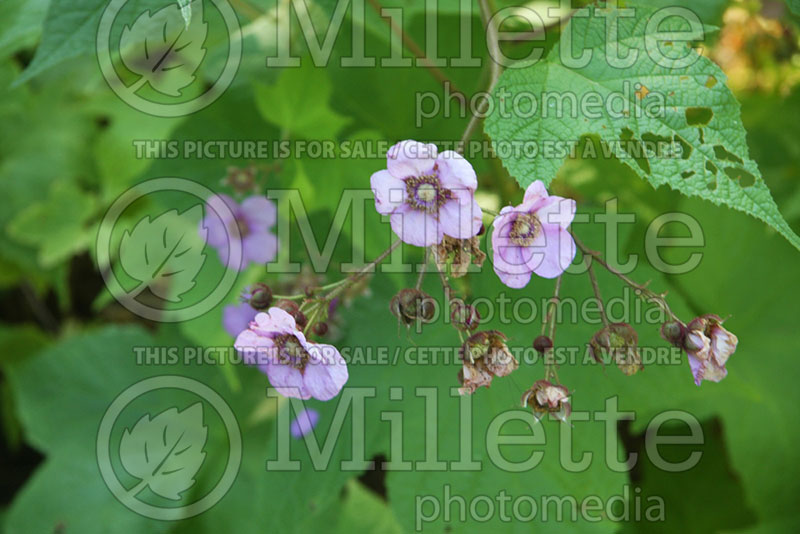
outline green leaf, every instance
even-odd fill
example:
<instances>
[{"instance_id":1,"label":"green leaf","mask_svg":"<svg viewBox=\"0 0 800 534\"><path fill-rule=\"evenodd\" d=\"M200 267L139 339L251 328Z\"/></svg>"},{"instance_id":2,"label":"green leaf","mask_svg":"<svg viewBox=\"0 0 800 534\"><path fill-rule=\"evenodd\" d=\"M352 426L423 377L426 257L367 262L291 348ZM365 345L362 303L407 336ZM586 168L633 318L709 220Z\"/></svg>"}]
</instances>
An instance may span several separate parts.
<instances>
[{"instance_id":1,"label":"green leaf","mask_svg":"<svg viewBox=\"0 0 800 534\"><path fill-rule=\"evenodd\" d=\"M198 3L190 23L183 19L184 11L176 4L171 4L151 14L149 10L141 14L131 26L124 26L120 43L120 56L127 68L141 77L136 83L138 87L148 82L157 92L171 96L180 96L183 89L191 84L195 79L195 73L206 54L206 50L203 46L208 33L208 26L203 19L202 3Z\"/></svg>"},{"instance_id":2,"label":"green leaf","mask_svg":"<svg viewBox=\"0 0 800 534\"><path fill-rule=\"evenodd\" d=\"M636 9L635 16L622 17L617 9L610 12L590 6L589 16L572 18L563 32L573 37L573 57L588 49L592 54L588 64L579 68L563 65L560 58L561 44L556 45L545 59L527 67L507 69L501 77L493 93L497 106L486 122L486 129L505 166L523 188L539 178L549 185L569 152L547 152L546 143L574 143L583 135L597 136L609 150L609 154L599 154L595 157L617 156L655 187L666 185L689 196L695 196L745 212L767 223L800 249L800 240L781 215L755 163L749 156L738 103L725 84L726 77L719 67L678 39L656 44L657 34L646 26L655 10L631 1L628 6ZM607 46L620 48L619 55L638 54L633 63L623 69L611 67L606 54ZM687 32L687 22L677 17L663 20L658 29L662 32ZM674 154L642 154L643 143L663 142L673 147ZM610 25L618 25L618 39L606 43L604 13ZM535 141L539 149L535 155L507 149ZM675 66L672 62L687 54L694 61L688 66ZM658 48L665 57L656 62L646 50ZM532 112L528 105L532 96L539 107ZM514 99L524 103L513 109ZM580 104L600 101L600 106Z\"/></svg>"},{"instance_id":3,"label":"green leaf","mask_svg":"<svg viewBox=\"0 0 800 534\"><path fill-rule=\"evenodd\" d=\"M342 504L341 517L334 532L338 534L349 534L355 532L370 532L376 534L399 534L403 532L387 503L355 480L350 480L346 487L346 495Z\"/></svg>"},{"instance_id":4,"label":"green leaf","mask_svg":"<svg viewBox=\"0 0 800 534\"><path fill-rule=\"evenodd\" d=\"M94 198L81 190L73 182L65 181L55 183L46 199L30 206L18 214L8 225L8 233L19 242L37 247L39 251L38 256L40 264L45 267L51 267L86 248L90 240L90 233L85 226L85 222L92 217L95 204Z\"/></svg>"},{"instance_id":5,"label":"green leaf","mask_svg":"<svg viewBox=\"0 0 800 534\"><path fill-rule=\"evenodd\" d=\"M314 67L308 58L303 58L301 68L288 68L282 71L276 83L271 86L256 83L255 92L257 107L264 119L280 127L291 135L316 140L335 139L338 132L348 123L348 119L331 110L329 104L332 92L332 87L325 70Z\"/></svg>"},{"instance_id":6,"label":"green leaf","mask_svg":"<svg viewBox=\"0 0 800 534\"><path fill-rule=\"evenodd\" d=\"M179 412L177 408L170 408L152 418L149 414L144 414L132 429L124 429L120 445L120 457L124 468L142 481L132 491L148 488L158 495L175 501L180 500L181 494L195 484L195 477L206 457L203 448L207 441L208 429L203 422L203 404L198 402Z\"/></svg>"},{"instance_id":7,"label":"green leaf","mask_svg":"<svg viewBox=\"0 0 800 534\"><path fill-rule=\"evenodd\" d=\"M14 83L21 84L49 69L71 59L96 53L97 39L97 31L102 14L109 5L108 0L51 0L44 22L41 42L31 63ZM149 8L160 8L165 4L157 0L131 0L126 3L124 11L120 13L115 23L131 23L130 19L134 18Z\"/></svg>"},{"instance_id":8,"label":"green leaf","mask_svg":"<svg viewBox=\"0 0 800 534\"><path fill-rule=\"evenodd\" d=\"M195 279L205 262L206 256L204 252L205 242L195 238L203 216L203 206L198 205L181 213L176 210L170 210L153 219L148 216L139 221L132 231L125 230L120 243L120 263L125 272L141 283L136 292L147 287L160 298L173 302L180 302L181 296L195 286Z\"/></svg>"},{"instance_id":9,"label":"green leaf","mask_svg":"<svg viewBox=\"0 0 800 534\"><path fill-rule=\"evenodd\" d=\"M791 11L796 15L800 15L800 0L787 0L787 3Z\"/></svg>"},{"instance_id":10,"label":"green leaf","mask_svg":"<svg viewBox=\"0 0 800 534\"><path fill-rule=\"evenodd\" d=\"M4 57L34 44L41 34L42 26L50 0L6 0L0 4L0 57Z\"/></svg>"}]
</instances>

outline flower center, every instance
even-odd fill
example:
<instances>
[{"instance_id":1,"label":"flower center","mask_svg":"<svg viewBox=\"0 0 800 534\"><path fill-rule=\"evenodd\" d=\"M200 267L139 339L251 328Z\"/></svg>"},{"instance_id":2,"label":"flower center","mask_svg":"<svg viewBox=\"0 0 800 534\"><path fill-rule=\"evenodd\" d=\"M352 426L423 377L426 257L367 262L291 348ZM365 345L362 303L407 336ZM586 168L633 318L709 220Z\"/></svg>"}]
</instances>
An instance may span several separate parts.
<instances>
[{"instance_id":1,"label":"flower center","mask_svg":"<svg viewBox=\"0 0 800 534\"><path fill-rule=\"evenodd\" d=\"M309 359L309 355L300 342L293 334L284 334L273 339L278 349L278 363L290 366L303 371Z\"/></svg>"},{"instance_id":2,"label":"flower center","mask_svg":"<svg viewBox=\"0 0 800 534\"><path fill-rule=\"evenodd\" d=\"M441 184L436 174L407 178L406 181L406 202L414 209L431 213L436 213L444 203L451 198L451 192L441 187Z\"/></svg>"},{"instance_id":3,"label":"flower center","mask_svg":"<svg viewBox=\"0 0 800 534\"><path fill-rule=\"evenodd\" d=\"M235 218L234 220L229 223L229 233L234 236L235 232L235 228L238 228L239 237L242 239L249 234L250 230L245 220L239 218Z\"/></svg>"},{"instance_id":4,"label":"flower center","mask_svg":"<svg viewBox=\"0 0 800 534\"><path fill-rule=\"evenodd\" d=\"M520 246L530 246L541 231L541 225L537 217L532 214L521 214L514 220L509 236L512 242Z\"/></svg>"}]
</instances>

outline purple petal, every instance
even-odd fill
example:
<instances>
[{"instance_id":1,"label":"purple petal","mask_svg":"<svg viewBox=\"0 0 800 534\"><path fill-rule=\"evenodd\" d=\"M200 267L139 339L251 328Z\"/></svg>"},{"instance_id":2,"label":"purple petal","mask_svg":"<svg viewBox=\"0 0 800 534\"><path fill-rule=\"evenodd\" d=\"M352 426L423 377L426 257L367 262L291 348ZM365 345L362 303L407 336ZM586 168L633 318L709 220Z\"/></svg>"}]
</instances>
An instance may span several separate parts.
<instances>
[{"instance_id":1,"label":"purple petal","mask_svg":"<svg viewBox=\"0 0 800 534\"><path fill-rule=\"evenodd\" d=\"M382 170L373 174L370 179L371 188L375 197L376 210L381 214L387 215L391 213L405 201L406 188L403 180L395 177L387 170Z\"/></svg>"},{"instance_id":2,"label":"purple petal","mask_svg":"<svg viewBox=\"0 0 800 534\"><path fill-rule=\"evenodd\" d=\"M248 303L245 302L237 305L227 305L223 310L223 324L224 328L228 334L235 338L242 332L248 328L250 322L255 318L257 311Z\"/></svg>"},{"instance_id":3,"label":"purple petal","mask_svg":"<svg viewBox=\"0 0 800 534\"><path fill-rule=\"evenodd\" d=\"M211 197L206 201L205 217L201 224L201 228L205 228L206 232L206 242L214 248L227 247L229 242L234 236L230 236L230 228L236 226L235 222L239 212L239 207L232 198L226 195L219 194Z\"/></svg>"},{"instance_id":4,"label":"purple petal","mask_svg":"<svg viewBox=\"0 0 800 534\"><path fill-rule=\"evenodd\" d=\"M473 193L477 188L477 176L471 164L461 155L453 151L443 151L437 158L437 162L439 169L439 176L441 183L445 188L453 190L466 190Z\"/></svg>"},{"instance_id":5,"label":"purple petal","mask_svg":"<svg viewBox=\"0 0 800 534\"><path fill-rule=\"evenodd\" d=\"M530 250L515 244L507 237L516 218L516 212L504 210L494 221L491 244L493 253L492 256L496 274L502 272L506 274L521 275L530 274L531 270L528 265L528 261L531 255Z\"/></svg>"},{"instance_id":6,"label":"purple petal","mask_svg":"<svg viewBox=\"0 0 800 534\"><path fill-rule=\"evenodd\" d=\"M331 399L338 395L348 378L348 372L346 363L336 348L331 345L319 344L310 344L309 352L312 356L304 370L304 385L313 397L319 400L326 401Z\"/></svg>"},{"instance_id":7,"label":"purple petal","mask_svg":"<svg viewBox=\"0 0 800 534\"><path fill-rule=\"evenodd\" d=\"M263 373L268 374L269 367L275 352L275 345L271 338L265 336L261 336L251 330L243 330L237 337L233 346L241 353L244 362L249 365L256 365Z\"/></svg>"},{"instance_id":8,"label":"purple petal","mask_svg":"<svg viewBox=\"0 0 800 534\"><path fill-rule=\"evenodd\" d=\"M543 278L556 278L566 270L572 262L576 254L576 247L572 236L560 226L543 224L542 231L535 239L531 247L532 255L528 260L528 264L532 271Z\"/></svg>"},{"instance_id":9,"label":"purple petal","mask_svg":"<svg viewBox=\"0 0 800 534\"><path fill-rule=\"evenodd\" d=\"M691 371L693 375L695 383L698 387L701 385L705 371L705 366L703 362L689 353L688 358L689 362Z\"/></svg>"},{"instance_id":10,"label":"purple petal","mask_svg":"<svg viewBox=\"0 0 800 534\"><path fill-rule=\"evenodd\" d=\"M527 187L529 188L526 189L523 202L526 203L539 200L548 198L549 196L545 187L544 183L540 180L536 180Z\"/></svg>"},{"instance_id":11,"label":"purple petal","mask_svg":"<svg viewBox=\"0 0 800 534\"><path fill-rule=\"evenodd\" d=\"M393 230L404 242L415 246L424 247L440 243L443 238L443 233L440 225L433 215L425 212L414 210L409 210L404 212L392 213L390 220L391 226Z\"/></svg>"},{"instance_id":12,"label":"purple petal","mask_svg":"<svg viewBox=\"0 0 800 534\"><path fill-rule=\"evenodd\" d=\"M525 287L529 283L532 276L532 272L528 272L516 274L510 273L500 270L495 266L495 272L502 282L508 287L515 289L520 289Z\"/></svg>"},{"instance_id":13,"label":"purple petal","mask_svg":"<svg viewBox=\"0 0 800 534\"><path fill-rule=\"evenodd\" d=\"M251 263L267 264L277 258L278 244L277 236L267 231L248 234L242 242L242 251L243 259L242 264L246 266Z\"/></svg>"},{"instance_id":14,"label":"purple petal","mask_svg":"<svg viewBox=\"0 0 800 534\"><path fill-rule=\"evenodd\" d=\"M572 199L567 199L556 196L550 196L543 205L536 210L535 214L542 224L558 225L562 228L566 229L573 221L576 211L576 202Z\"/></svg>"},{"instance_id":15,"label":"purple petal","mask_svg":"<svg viewBox=\"0 0 800 534\"><path fill-rule=\"evenodd\" d=\"M319 414L315 409L307 408L300 412L291 423L290 428L290 433L294 438L299 439L312 431L319 421Z\"/></svg>"},{"instance_id":16,"label":"purple petal","mask_svg":"<svg viewBox=\"0 0 800 534\"><path fill-rule=\"evenodd\" d=\"M473 198L469 198L466 202L460 202L456 200L452 200L445 203L441 208L439 214L439 219L443 233L458 239L466 239L475 236L480 230L482 222L482 212L478 204Z\"/></svg>"},{"instance_id":17,"label":"purple petal","mask_svg":"<svg viewBox=\"0 0 800 534\"><path fill-rule=\"evenodd\" d=\"M425 144L411 140L406 140L398 143L391 147L387 153L387 167L389 172L397 178L404 178L431 174L437 157L437 149L435 145L431 144Z\"/></svg>"},{"instance_id":18,"label":"purple petal","mask_svg":"<svg viewBox=\"0 0 800 534\"><path fill-rule=\"evenodd\" d=\"M265 313L263 312L256 315L254 320L256 332L260 331L265 334L274 333L282 334L283 333L296 333L297 328L294 317L284 310L276 307L272 307Z\"/></svg>"},{"instance_id":19,"label":"purple petal","mask_svg":"<svg viewBox=\"0 0 800 534\"><path fill-rule=\"evenodd\" d=\"M275 225L277 218L277 209L274 203L270 200L263 196L251 196L243 201L241 205L241 217L246 223L251 232L264 231Z\"/></svg>"},{"instance_id":20,"label":"purple petal","mask_svg":"<svg viewBox=\"0 0 800 534\"><path fill-rule=\"evenodd\" d=\"M304 377L300 370L289 365L273 363L267 367L267 374L271 385L277 392L286 397L305 399L311 398L311 394L306 387L304 383Z\"/></svg>"}]
</instances>

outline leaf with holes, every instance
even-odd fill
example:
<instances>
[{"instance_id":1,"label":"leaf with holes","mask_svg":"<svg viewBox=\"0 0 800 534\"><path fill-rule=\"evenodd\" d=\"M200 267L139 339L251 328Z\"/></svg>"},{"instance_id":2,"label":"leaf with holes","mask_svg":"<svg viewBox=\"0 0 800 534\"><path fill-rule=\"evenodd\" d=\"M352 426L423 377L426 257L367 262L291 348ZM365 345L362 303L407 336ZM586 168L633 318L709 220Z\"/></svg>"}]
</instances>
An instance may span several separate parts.
<instances>
[{"instance_id":1,"label":"leaf with holes","mask_svg":"<svg viewBox=\"0 0 800 534\"><path fill-rule=\"evenodd\" d=\"M177 4L171 4L159 10L153 14L149 11L143 12L131 26L124 26L120 43L120 55L125 66L140 77L130 90L134 92L147 82L158 92L171 96L180 96L182 90L194 82L196 71L206 54L206 50L203 45L207 36L208 29L207 24L203 19L202 2L197 2L191 12L191 21L187 24L184 19L186 10Z\"/></svg>"},{"instance_id":2,"label":"leaf with holes","mask_svg":"<svg viewBox=\"0 0 800 534\"><path fill-rule=\"evenodd\" d=\"M696 196L746 212L772 226L800 250L800 240L783 218L748 151L738 103L725 83L726 77L719 67L692 48L690 41L701 41L707 28L685 8L654 9L631 1L625 9L584 8L575 14L562 33L561 41L542 60L506 70L494 88L495 108L486 121L486 130L506 168L524 188L538 178L549 184L580 136L598 136L603 142L603 154L582 154L583 158L617 156L656 188L664 184L687 195Z\"/></svg>"},{"instance_id":3,"label":"leaf with holes","mask_svg":"<svg viewBox=\"0 0 800 534\"><path fill-rule=\"evenodd\" d=\"M179 214L177 210L171 210L153 219L148 216L140 221L133 230L124 232L120 244L120 263L125 272L142 284L132 293L137 294L142 288L147 288L160 298L173 302L179 302L182 295L194 287L196 277L205 262L204 243L205 234L199 240L197 234L203 212L202 206L197 205Z\"/></svg>"}]
</instances>

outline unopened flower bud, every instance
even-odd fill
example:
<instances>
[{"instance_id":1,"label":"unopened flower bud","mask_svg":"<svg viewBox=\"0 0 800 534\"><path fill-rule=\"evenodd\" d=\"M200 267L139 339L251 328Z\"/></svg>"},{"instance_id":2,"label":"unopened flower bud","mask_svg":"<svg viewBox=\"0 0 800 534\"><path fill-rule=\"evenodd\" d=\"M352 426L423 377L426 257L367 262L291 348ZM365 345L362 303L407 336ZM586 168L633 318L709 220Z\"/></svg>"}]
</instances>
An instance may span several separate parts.
<instances>
[{"instance_id":1,"label":"unopened flower bud","mask_svg":"<svg viewBox=\"0 0 800 534\"><path fill-rule=\"evenodd\" d=\"M298 310L294 315L295 321L298 328L303 329L307 324L307 318L304 313Z\"/></svg>"},{"instance_id":2,"label":"unopened flower bud","mask_svg":"<svg viewBox=\"0 0 800 534\"><path fill-rule=\"evenodd\" d=\"M678 347L682 346L685 334L686 334L686 326L679 321L668 321L661 326L660 333L662 338L673 345Z\"/></svg>"},{"instance_id":3,"label":"unopened flower bud","mask_svg":"<svg viewBox=\"0 0 800 534\"><path fill-rule=\"evenodd\" d=\"M294 318L296 323L297 327L301 329L305 327L307 323L307 319L304 313L300 311L300 307L296 302L286 299L281 299L275 303L275 307L282 309Z\"/></svg>"},{"instance_id":4,"label":"unopened flower bud","mask_svg":"<svg viewBox=\"0 0 800 534\"><path fill-rule=\"evenodd\" d=\"M474 306L459 302L454 304L451 313L451 321L456 328L463 331L468 331L475 330L480 324L480 315Z\"/></svg>"},{"instance_id":5,"label":"unopened flower bud","mask_svg":"<svg viewBox=\"0 0 800 534\"><path fill-rule=\"evenodd\" d=\"M313 331L315 335L320 336L324 336L328 331L328 327L327 323L323 322L317 322L313 327Z\"/></svg>"},{"instance_id":6,"label":"unopened flower bud","mask_svg":"<svg viewBox=\"0 0 800 534\"><path fill-rule=\"evenodd\" d=\"M597 362L602 362L605 355L611 356L619 368L624 374L630 376L643 369L642 361L638 349L638 334L628 323L612 323L595 333L590 342L590 352Z\"/></svg>"},{"instance_id":7,"label":"unopened flower bud","mask_svg":"<svg viewBox=\"0 0 800 534\"><path fill-rule=\"evenodd\" d=\"M397 293L390 302L390 310L404 325L409 326L417 321L428 322L432 320L435 314L435 303L433 298L419 290L406 288Z\"/></svg>"},{"instance_id":8,"label":"unopened flower bud","mask_svg":"<svg viewBox=\"0 0 800 534\"><path fill-rule=\"evenodd\" d=\"M538 353L543 354L547 351L553 348L553 342L548 336L540 335L533 342L533 347Z\"/></svg>"},{"instance_id":9,"label":"unopened flower bud","mask_svg":"<svg viewBox=\"0 0 800 534\"><path fill-rule=\"evenodd\" d=\"M286 299L282 299L275 302L275 307L282 309L291 315L293 315L299 311L299 307L297 303L293 301Z\"/></svg>"},{"instance_id":10,"label":"unopened flower bud","mask_svg":"<svg viewBox=\"0 0 800 534\"><path fill-rule=\"evenodd\" d=\"M272 304L273 294L269 286L263 283L257 283L252 286L249 292L249 297L248 302L253 308L260 311L268 309Z\"/></svg>"}]
</instances>

